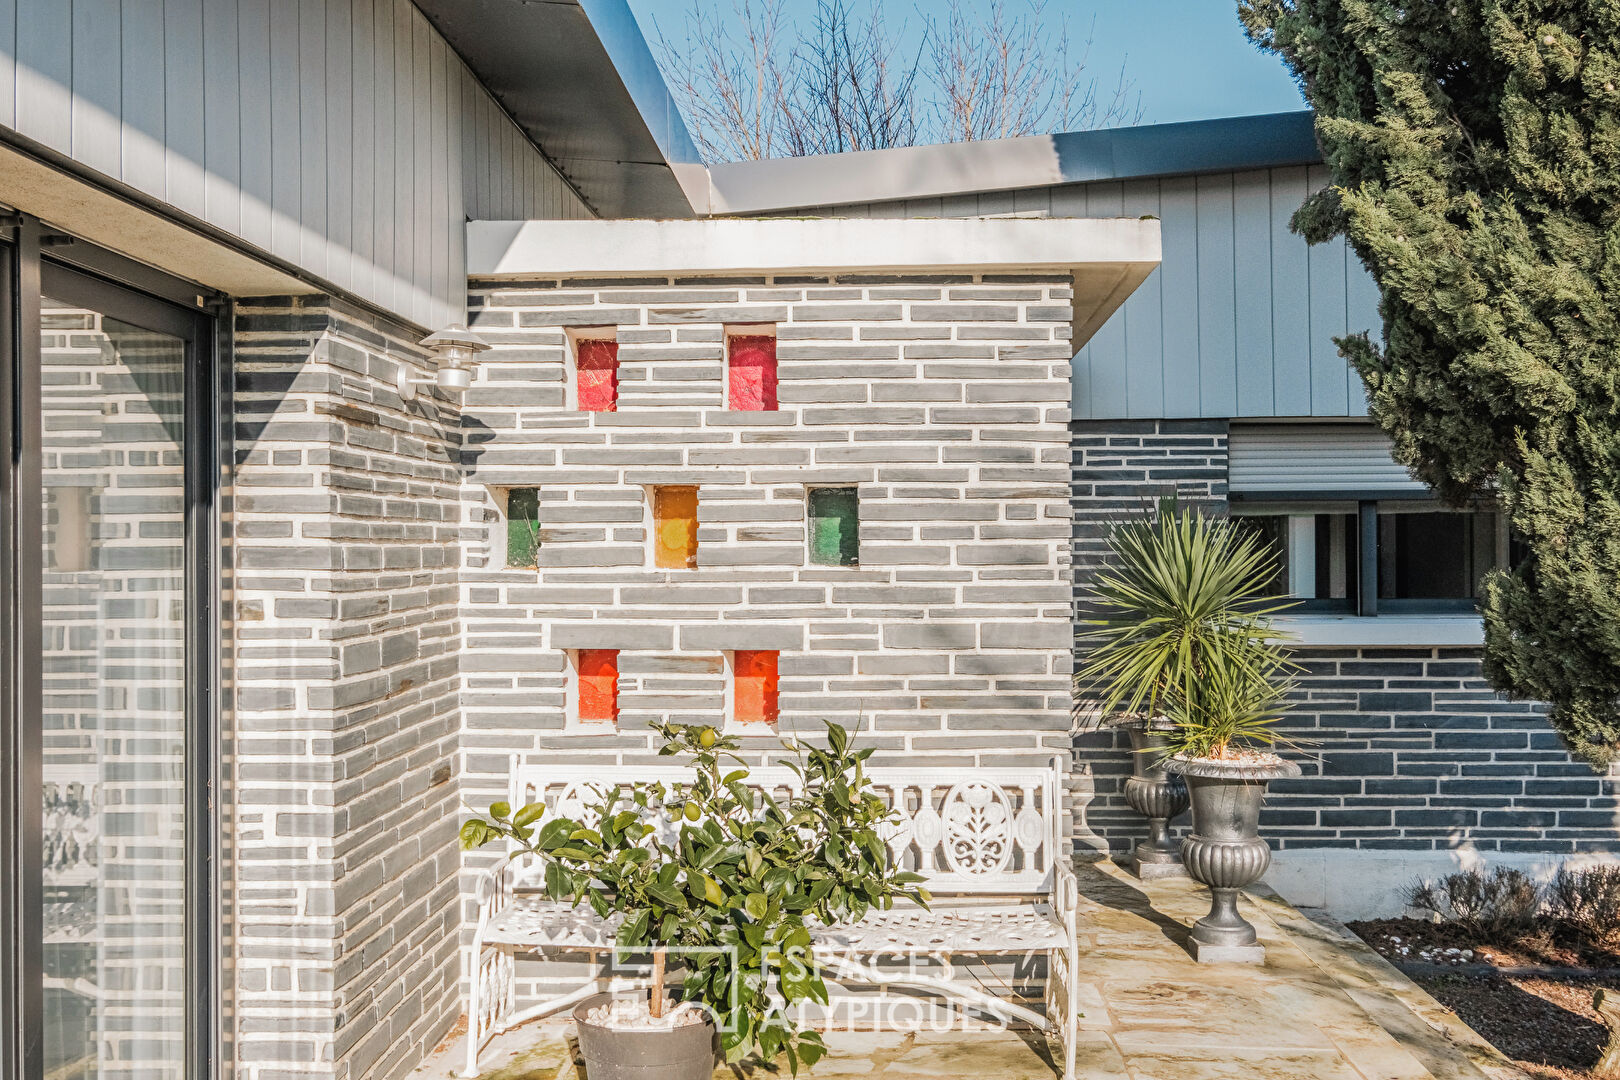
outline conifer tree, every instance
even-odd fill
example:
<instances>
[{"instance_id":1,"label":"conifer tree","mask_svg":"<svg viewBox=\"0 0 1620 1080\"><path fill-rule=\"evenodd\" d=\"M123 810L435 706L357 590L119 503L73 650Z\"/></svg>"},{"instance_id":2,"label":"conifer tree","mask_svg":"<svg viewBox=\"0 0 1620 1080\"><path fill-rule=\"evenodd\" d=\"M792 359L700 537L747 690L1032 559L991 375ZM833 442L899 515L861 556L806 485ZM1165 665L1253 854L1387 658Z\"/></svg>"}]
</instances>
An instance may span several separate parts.
<instances>
[{"instance_id":1,"label":"conifer tree","mask_svg":"<svg viewBox=\"0 0 1620 1080\"><path fill-rule=\"evenodd\" d=\"M1313 243L1343 234L1381 287L1382 343L1360 334L1337 341L1366 384L1372 417L1393 439L1396 456L1449 502L1496 497L1528 552L1514 571L1491 575L1484 598L1486 675L1511 697L1549 702L1553 724L1573 751L1599 767L1620 755L1620 3L1615 0L1241 0L1238 12L1252 41L1282 57L1303 84L1333 183L1297 210L1293 227Z\"/></svg>"}]
</instances>

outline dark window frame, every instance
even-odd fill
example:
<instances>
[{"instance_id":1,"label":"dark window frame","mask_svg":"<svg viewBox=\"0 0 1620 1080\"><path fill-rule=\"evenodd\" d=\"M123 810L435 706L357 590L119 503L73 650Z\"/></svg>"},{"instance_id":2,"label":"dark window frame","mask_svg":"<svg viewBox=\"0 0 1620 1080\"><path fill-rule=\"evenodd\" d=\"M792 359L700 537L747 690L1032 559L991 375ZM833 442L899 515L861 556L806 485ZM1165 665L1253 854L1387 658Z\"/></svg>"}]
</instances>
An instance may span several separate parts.
<instances>
[{"instance_id":1,"label":"dark window frame","mask_svg":"<svg viewBox=\"0 0 1620 1080\"><path fill-rule=\"evenodd\" d=\"M1259 504L1269 508L1300 504L1354 504L1356 520L1356 556L1358 563L1350 596L1346 599L1300 598L1292 614L1352 614L1358 617L1439 615L1475 613L1479 610L1478 598L1392 598L1379 596L1379 505L1385 503L1435 502L1432 494L1426 491L1402 490L1378 491L1294 491L1231 493L1228 500L1235 516L1246 516L1239 509L1249 504ZM1436 509L1442 511L1449 509L1436 503ZM1474 510L1488 509L1483 503ZM1452 511L1466 514L1470 510Z\"/></svg>"},{"instance_id":2,"label":"dark window frame","mask_svg":"<svg viewBox=\"0 0 1620 1080\"><path fill-rule=\"evenodd\" d=\"M178 337L185 343L184 397L186 648L185 872L186 971L185 1070L191 1080L206 1080L220 1073L222 996L220 841L222 568L221 491L230 477L229 374L217 295L71 237L48 234L41 222L21 214L0 219L0 308L0 476L0 674L7 689L0 695L0 779L0 858L6 871L0 889L0 1074L38 1080L44 1069L42 866L43 755L41 717L42 515L40 325L41 295L81 303L126 322Z\"/></svg>"}]
</instances>

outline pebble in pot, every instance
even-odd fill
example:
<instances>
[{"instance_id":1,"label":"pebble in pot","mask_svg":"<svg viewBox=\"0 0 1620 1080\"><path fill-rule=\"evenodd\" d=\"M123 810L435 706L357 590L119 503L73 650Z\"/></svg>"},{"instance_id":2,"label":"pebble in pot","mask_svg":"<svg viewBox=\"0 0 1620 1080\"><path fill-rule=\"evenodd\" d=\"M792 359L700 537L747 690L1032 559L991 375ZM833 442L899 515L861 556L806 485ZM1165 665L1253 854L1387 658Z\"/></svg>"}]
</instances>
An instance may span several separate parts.
<instances>
[{"instance_id":1,"label":"pebble in pot","mask_svg":"<svg viewBox=\"0 0 1620 1080\"><path fill-rule=\"evenodd\" d=\"M645 997L624 998L606 992L586 999L572 1012L578 1031L580 1048L590 1080L710 1080L717 1060L716 1028L707 1014L693 1006L675 1006L659 1020L649 1019Z\"/></svg>"},{"instance_id":2,"label":"pebble in pot","mask_svg":"<svg viewBox=\"0 0 1620 1080\"><path fill-rule=\"evenodd\" d=\"M1258 817L1269 780L1300 776L1300 766L1267 753L1230 761L1216 759L1175 757L1167 761L1167 769L1184 777L1190 794L1193 818L1192 830L1181 844L1182 859L1191 878L1211 888L1211 911L1192 925L1190 948L1198 962L1264 962L1264 949L1258 943L1255 928L1237 912L1238 892L1262 878L1271 863L1269 845L1258 834Z\"/></svg>"}]
</instances>

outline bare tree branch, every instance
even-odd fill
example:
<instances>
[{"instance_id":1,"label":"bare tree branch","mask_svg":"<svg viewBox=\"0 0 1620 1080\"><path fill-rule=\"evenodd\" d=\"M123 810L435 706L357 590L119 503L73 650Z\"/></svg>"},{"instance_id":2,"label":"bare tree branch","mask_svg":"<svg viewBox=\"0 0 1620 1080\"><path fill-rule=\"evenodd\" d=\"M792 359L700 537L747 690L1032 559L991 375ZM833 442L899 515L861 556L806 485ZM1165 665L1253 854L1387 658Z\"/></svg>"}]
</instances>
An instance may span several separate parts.
<instances>
[{"instance_id":1,"label":"bare tree branch","mask_svg":"<svg viewBox=\"0 0 1620 1080\"><path fill-rule=\"evenodd\" d=\"M1053 24L1046 11L1047 0L1029 0L1023 10L1009 15L1006 0L993 0L982 16L962 0L947 0L942 19L919 7L924 31L915 55L901 52L906 26L891 32L877 0L817 0L814 18L802 27L789 18L787 0L732 0L729 20L693 0L682 38L672 38L654 21L660 63L706 160L715 161L830 153L936 142L974 140L1139 123L1140 97L1122 67L1110 92L1088 68L1090 36L1074 56L1066 16Z\"/></svg>"},{"instance_id":2,"label":"bare tree branch","mask_svg":"<svg viewBox=\"0 0 1620 1080\"><path fill-rule=\"evenodd\" d=\"M932 81L937 88L938 127L941 141L970 141L1133 124L1141 119L1140 97L1121 69L1113 92L1105 98L1099 95L1099 79L1088 76L1089 34L1077 59L1071 56L1067 18L1060 20L1054 35L1045 0L1030 0L1022 13L1009 15L1005 0L991 0L987 15L975 19L961 0L949 0L944 19L927 19Z\"/></svg>"}]
</instances>

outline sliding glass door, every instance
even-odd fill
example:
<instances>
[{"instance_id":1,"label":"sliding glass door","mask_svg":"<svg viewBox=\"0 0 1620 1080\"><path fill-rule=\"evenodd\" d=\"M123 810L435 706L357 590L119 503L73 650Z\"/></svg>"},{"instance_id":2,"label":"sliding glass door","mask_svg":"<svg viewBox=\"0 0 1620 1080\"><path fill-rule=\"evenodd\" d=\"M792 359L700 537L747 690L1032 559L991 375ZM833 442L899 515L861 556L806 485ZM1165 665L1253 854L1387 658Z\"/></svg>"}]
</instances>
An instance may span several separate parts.
<instances>
[{"instance_id":1,"label":"sliding glass door","mask_svg":"<svg viewBox=\"0 0 1620 1080\"><path fill-rule=\"evenodd\" d=\"M10 950L19 1035L17 1068L25 1080L100 1078L183 1080L210 1072L213 985L212 784L214 617L212 321L204 315L69 265L44 259L30 267L26 235L11 249L15 338L8 350L13 418L11 624L6 661L12 687L7 727L13 754L7 861L18 869L7 931L21 938Z\"/></svg>"}]
</instances>

